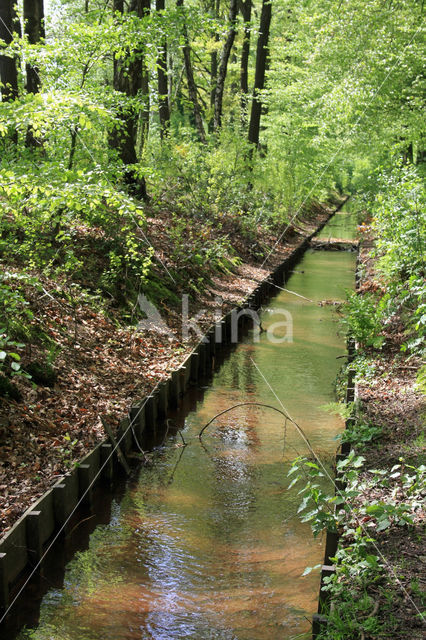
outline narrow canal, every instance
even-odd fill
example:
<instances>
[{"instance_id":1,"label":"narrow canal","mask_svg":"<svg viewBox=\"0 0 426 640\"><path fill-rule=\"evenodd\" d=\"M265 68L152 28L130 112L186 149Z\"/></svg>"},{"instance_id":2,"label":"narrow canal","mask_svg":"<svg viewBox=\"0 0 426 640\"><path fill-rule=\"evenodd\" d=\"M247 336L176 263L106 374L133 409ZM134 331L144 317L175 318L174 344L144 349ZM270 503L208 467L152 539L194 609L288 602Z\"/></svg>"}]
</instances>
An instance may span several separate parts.
<instances>
[{"instance_id":1,"label":"narrow canal","mask_svg":"<svg viewBox=\"0 0 426 640\"><path fill-rule=\"evenodd\" d=\"M345 341L339 334L334 306L319 302L344 299L344 289L354 286L355 255L350 252L308 251L286 285L291 292L281 290L260 316L264 330L256 343L251 331L229 355L208 385L192 394L192 411L183 409L174 416L175 423L182 425L186 447L176 435L170 434L163 446L153 452L152 466L142 468L137 478L130 480L123 495L112 503L110 521L98 525L90 536L88 548L78 551L66 567L62 588L52 587L43 598L38 621L18 634L19 640L183 640L285 640L308 631L318 592L318 573L302 577L305 566L318 564L323 558L323 542L312 538L309 526L300 523L296 514L299 501L297 490L288 491L287 471L292 458L308 450L289 422L285 432L282 416L263 407L245 406L223 416L208 427L201 445L196 434L215 414L237 402L259 402L285 408L304 430L317 453L330 462L337 446L335 437L342 427L341 420L327 412L322 406L334 400L333 383L345 352ZM271 342L268 328L286 318L287 324L275 327L276 339L287 337L291 341ZM346 224L348 214L339 214L339 224ZM323 237L336 234L330 227Z\"/></svg>"}]
</instances>

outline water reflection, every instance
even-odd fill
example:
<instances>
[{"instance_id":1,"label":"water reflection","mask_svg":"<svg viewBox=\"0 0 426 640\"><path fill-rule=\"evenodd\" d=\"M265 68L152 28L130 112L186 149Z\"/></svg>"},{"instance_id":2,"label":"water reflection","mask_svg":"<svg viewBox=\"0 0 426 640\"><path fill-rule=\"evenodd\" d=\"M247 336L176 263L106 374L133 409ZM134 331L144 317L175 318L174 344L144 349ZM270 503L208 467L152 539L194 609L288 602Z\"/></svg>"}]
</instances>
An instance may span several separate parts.
<instances>
[{"instance_id":1,"label":"water reflection","mask_svg":"<svg viewBox=\"0 0 426 640\"><path fill-rule=\"evenodd\" d=\"M314 447L330 454L337 448L334 437L342 425L320 407L333 399L332 383L340 364L336 357L344 352L344 340L338 336L333 308L308 302L283 291L263 314L263 325L276 321L272 310L284 307L293 315L294 339L292 344L271 345L263 333L259 344L252 344L249 336L227 359L200 401L188 415L181 411L173 419L182 424L186 447L177 447L170 436L168 445L155 453L153 466L143 469L137 479L131 481L122 499L112 504L112 520L94 530L87 550L78 553L67 566L63 589L51 589L43 600L38 628L21 632L17 638L40 640L166 640L188 638L195 640L283 640L308 629L318 589L318 575L301 577L304 567L321 561L322 541L312 539L309 528L301 524L295 516L299 500L296 491L286 491L289 461L307 449L289 423L284 447L284 420L279 414L257 406L241 407L212 423L201 444L196 437L202 427L218 412L240 402L262 402L277 406L277 400L260 372L307 435ZM342 298L344 288L352 286L355 257L348 253L307 253L300 269L291 279L291 289L316 301Z\"/></svg>"}]
</instances>

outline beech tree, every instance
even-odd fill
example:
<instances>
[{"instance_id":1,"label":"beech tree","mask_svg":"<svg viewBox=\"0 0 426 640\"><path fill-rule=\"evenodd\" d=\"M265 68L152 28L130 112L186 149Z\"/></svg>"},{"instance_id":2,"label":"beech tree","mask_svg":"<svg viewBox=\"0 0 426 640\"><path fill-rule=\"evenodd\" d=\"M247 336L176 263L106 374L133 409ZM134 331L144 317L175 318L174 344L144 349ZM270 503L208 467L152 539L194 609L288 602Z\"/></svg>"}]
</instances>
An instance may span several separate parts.
<instances>
[{"instance_id":1,"label":"beech tree","mask_svg":"<svg viewBox=\"0 0 426 640\"><path fill-rule=\"evenodd\" d=\"M218 67L218 56L216 48L213 48L210 54L210 106L214 113L215 98L216 90ZM214 18L218 19L220 10L220 0L214 0L213 2L212 13ZM217 43L219 42L219 35L216 29L214 32L214 42ZM209 130L213 130L214 120L213 117L209 123Z\"/></svg>"},{"instance_id":2,"label":"beech tree","mask_svg":"<svg viewBox=\"0 0 426 640\"><path fill-rule=\"evenodd\" d=\"M167 136L170 123L170 109L168 91L168 70L167 47L167 37L162 37L160 52L157 59L157 70L158 92L160 127L161 137ZM156 12L165 12L165 0L156 0Z\"/></svg>"},{"instance_id":3,"label":"beech tree","mask_svg":"<svg viewBox=\"0 0 426 640\"><path fill-rule=\"evenodd\" d=\"M241 11L244 22L244 31L241 55L240 78L242 121L244 127L247 115L249 87L248 82L248 72L250 48L251 24L251 20L252 0L241 0Z\"/></svg>"},{"instance_id":4,"label":"beech tree","mask_svg":"<svg viewBox=\"0 0 426 640\"><path fill-rule=\"evenodd\" d=\"M206 142L206 136L197 91L197 86L195 82L191 58L191 50L186 23L184 21L183 30L184 45L182 49L184 58L185 70L187 81L189 95L193 109L194 119L197 129L200 141L204 143ZM177 0L176 5L178 7L183 7L183 0Z\"/></svg>"},{"instance_id":5,"label":"beech tree","mask_svg":"<svg viewBox=\"0 0 426 640\"><path fill-rule=\"evenodd\" d=\"M37 45L45 38L44 17L44 11L43 0L24 0L23 6L24 20L24 29L30 45ZM39 93L41 84L38 66L30 61L26 63L26 92L34 94ZM35 135L31 126L28 126L26 136L26 145L30 147L40 147L43 143L41 138Z\"/></svg>"},{"instance_id":6,"label":"beech tree","mask_svg":"<svg viewBox=\"0 0 426 640\"><path fill-rule=\"evenodd\" d=\"M137 133L139 114L133 100L124 104L119 108L118 115L120 122L120 126L114 128L110 138L111 146L116 149L125 168L124 173L125 181L133 193L146 200L147 198L145 178L136 176L133 165L138 162L136 150ZM131 99L136 98L143 87L143 52L139 49L134 52L126 51L123 57L114 56L113 67L113 86L116 91ZM149 9L149 0L132 0L129 11L134 11L139 17L143 17ZM122 16L124 12L124 0L114 0L113 10Z\"/></svg>"},{"instance_id":7,"label":"beech tree","mask_svg":"<svg viewBox=\"0 0 426 640\"><path fill-rule=\"evenodd\" d=\"M265 76L268 65L269 53L269 37L270 29L272 4L271 0L262 0L262 7L260 21L260 28L257 45L255 79L250 119L248 135L248 141L257 147L259 143L259 138L260 124L262 109L262 103L261 92L264 88L265 84Z\"/></svg>"},{"instance_id":8,"label":"beech tree","mask_svg":"<svg viewBox=\"0 0 426 640\"><path fill-rule=\"evenodd\" d=\"M24 24L25 34L27 35L29 44L39 44L41 40L45 38L44 17L44 13L43 0L24 0ZM39 71L36 65L31 62L27 62L26 67L26 90L30 93L37 93L40 89L40 80Z\"/></svg>"},{"instance_id":9,"label":"beech tree","mask_svg":"<svg viewBox=\"0 0 426 640\"><path fill-rule=\"evenodd\" d=\"M222 121L223 99L224 91L229 59L236 35L237 31L236 24L238 9L238 0L230 0L229 19L229 24L228 33L222 49L215 90L214 111L214 121L213 128L216 130L221 127Z\"/></svg>"},{"instance_id":10,"label":"beech tree","mask_svg":"<svg viewBox=\"0 0 426 640\"><path fill-rule=\"evenodd\" d=\"M18 78L16 58L6 55L0 53L0 69L1 91L2 101L9 101L18 98ZM16 23L15 0L1 0L0 5L0 39L4 42L6 46L12 42L14 29Z\"/></svg>"}]
</instances>

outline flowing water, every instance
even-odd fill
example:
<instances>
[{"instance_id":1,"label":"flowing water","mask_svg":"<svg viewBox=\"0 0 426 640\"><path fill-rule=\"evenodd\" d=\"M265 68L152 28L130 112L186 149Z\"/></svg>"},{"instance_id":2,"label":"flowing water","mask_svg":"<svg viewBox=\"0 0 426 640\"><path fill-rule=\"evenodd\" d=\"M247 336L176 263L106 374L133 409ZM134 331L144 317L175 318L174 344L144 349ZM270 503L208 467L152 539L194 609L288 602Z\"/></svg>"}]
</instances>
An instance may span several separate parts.
<instances>
[{"instance_id":1,"label":"flowing water","mask_svg":"<svg viewBox=\"0 0 426 640\"><path fill-rule=\"evenodd\" d=\"M77 552L67 565L62 586L49 589L42 601L38 620L16 637L38 640L178 640L186 638L197 640L282 640L307 631L317 603L319 577L316 571L302 578L304 568L322 562L324 541L313 539L308 525L301 524L296 514L300 499L296 488L289 491L286 475L292 458L309 451L290 422L285 426L283 416L264 407L243 406L217 419L205 432L202 443L197 438L200 429L218 412L240 402L261 402L285 409L303 429L317 453L330 462L337 446L335 437L342 427L341 420L321 407L334 399L333 382L343 360L335 359L345 353L345 341L339 334L334 306L317 304L325 300L342 300L345 289L353 286L355 257L351 252L307 252L286 286L294 293L281 291L261 314L263 330L257 343L251 331L231 353L206 387L193 393L191 411L181 410L173 418L182 428L186 447L175 433L153 453L153 465L141 469L139 475L128 482L124 494L112 503L109 522L97 526L91 534L87 548ZM274 331L275 340L292 337L292 341L270 342L271 325L283 321Z\"/></svg>"}]
</instances>

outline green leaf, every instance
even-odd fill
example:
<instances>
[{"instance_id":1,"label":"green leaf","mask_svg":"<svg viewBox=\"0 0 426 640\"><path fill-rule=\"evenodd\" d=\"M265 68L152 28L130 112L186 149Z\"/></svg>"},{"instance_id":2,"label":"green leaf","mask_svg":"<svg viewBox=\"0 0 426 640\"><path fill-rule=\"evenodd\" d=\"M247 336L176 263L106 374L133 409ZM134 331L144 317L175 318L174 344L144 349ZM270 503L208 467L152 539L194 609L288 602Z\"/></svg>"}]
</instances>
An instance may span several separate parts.
<instances>
[{"instance_id":1,"label":"green leaf","mask_svg":"<svg viewBox=\"0 0 426 640\"><path fill-rule=\"evenodd\" d=\"M317 569L321 567L321 564L318 564L312 567L306 567L303 573L302 572L302 577L307 575L311 573L312 571Z\"/></svg>"},{"instance_id":2,"label":"green leaf","mask_svg":"<svg viewBox=\"0 0 426 640\"><path fill-rule=\"evenodd\" d=\"M381 519L377 527L377 531L383 531L387 529L391 526L391 523L389 519L387 518Z\"/></svg>"}]
</instances>

